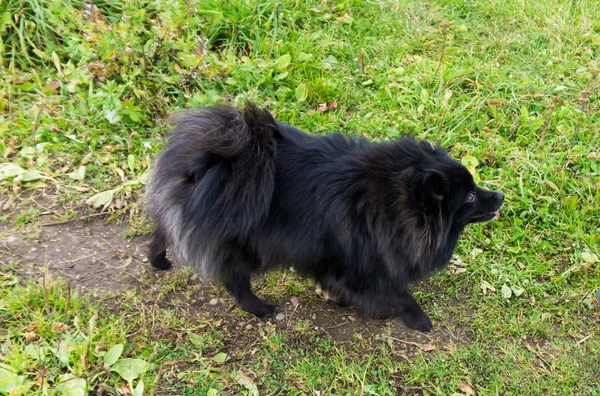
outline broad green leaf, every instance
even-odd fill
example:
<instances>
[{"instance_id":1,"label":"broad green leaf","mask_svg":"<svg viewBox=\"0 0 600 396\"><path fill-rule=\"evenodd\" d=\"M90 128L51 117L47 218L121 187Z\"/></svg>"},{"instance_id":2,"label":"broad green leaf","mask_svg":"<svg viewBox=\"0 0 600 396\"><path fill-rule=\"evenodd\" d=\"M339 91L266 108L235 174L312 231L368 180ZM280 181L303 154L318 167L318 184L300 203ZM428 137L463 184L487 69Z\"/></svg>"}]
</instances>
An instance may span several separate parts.
<instances>
[{"instance_id":1,"label":"broad green leaf","mask_svg":"<svg viewBox=\"0 0 600 396\"><path fill-rule=\"evenodd\" d=\"M217 353L213 358L213 360L219 363L223 363L231 358L226 354L222 352L219 353Z\"/></svg>"},{"instance_id":2,"label":"broad green leaf","mask_svg":"<svg viewBox=\"0 0 600 396\"><path fill-rule=\"evenodd\" d=\"M291 61L291 55L289 54L285 54L277 59L276 62L276 67L280 70L282 70L288 67Z\"/></svg>"},{"instance_id":3,"label":"broad green leaf","mask_svg":"<svg viewBox=\"0 0 600 396\"><path fill-rule=\"evenodd\" d=\"M283 79L287 77L289 73L286 71L284 72L279 74L274 77L274 79L278 81Z\"/></svg>"},{"instance_id":4,"label":"broad green leaf","mask_svg":"<svg viewBox=\"0 0 600 396\"><path fill-rule=\"evenodd\" d=\"M470 166L477 167L479 164L478 159L472 156L468 155L462 158L461 161L462 164L467 167L472 167Z\"/></svg>"},{"instance_id":5,"label":"broad green leaf","mask_svg":"<svg viewBox=\"0 0 600 396\"><path fill-rule=\"evenodd\" d=\"M471 174L475 177L476 173L476 168L479 164L478 160L475 157L468 155L466 156L465 156L461 159L461 163L468 169ZM474 182L476 182L480 179L478 178L477 177L478 180Z\"/></svg>"},{"instance_id":6,"label":"broad green leaf","mask_svg":"<svg viewBox=\"0 0 600 396\"><path fill-rule=\"evenodd\" d=\"M40 153L44 152L47 146L54 147L59 146L60 148L60 145L51 145L51 143L49 142L42 142L44 143L40 143L36 144L35 149L38 152L36 153Z\"/></svg>"},{"instance_id":7,"label":"broad green leaf","mask_svg":"<svg viewBox=\"0 0 600 396\"><path fill-rule=\"evenodd\" d=\"M23 375L19 377L20 382L21 383L14 387L10 393L10 396L18 396L32 394L29 392L30 388L34 385L34 382L26 379Z\"/></svg>"},{"instance_id":8,"label":"broad green leaf","mask_svg":"<svg viewBox=\"0 0 600 396\"><path fill-rule=\"evenodd\" d=\"M25 354L30 358L37 360L45 360L47 359L46 355L48 351L48 347L44 346L41 346L35 343L29 343L25 348Z\"/></svg>"},{"instance_id":9,"label":"broad green leaf","mask_svg":"<svg viewBox=\"0 0 600 396\"><path fill-rule=\"evenodd\" d=\"M30 81L19 84L15 84L14 86L18 89L22 90L23 91L27 91L32 90L35 86L36 85L32 82Z\"/></svg>"},{"instance_id":10,"label":"broad green leaf","mask_svg":"<svg viewBox=\"0 0 600 396\"><path fill-rule=\"evenodd\" d=\"M86 380L82 378L78 378L71 374L65 374L59 378L59 387L61 392L60 394L64 396L85 396L87 393L87 387Z\"/></svg>"},{"instance_id":11,"label":"broad green leaf","mask_svg":"<svg viewBox=\"0 0 600 396\"><path fill-rule=\"evenodd\" d=\"M138 378L146 372L150 366L148 362L140 359L125 358L119 360L116 364L112 366L111 370L116 372L131 385L133 381Z\"/></svg>"},{"instance_id":12,"label":"broad green leaf","mask_svg":"<svg viewBox=\"0 0 600 396\"><path fill-rule=\"evenodd\" d=\"M110 367L111 366L115 363L116 363L120 356L121 356L123 349L123 344L116 344L111 348L107 351L103 358L105 364Z\"/></svg>"},{"instance_id":13,"label":"broad green leaf","mask_svg":"<svg viewBox=\"0 0 600 396\"><path fill-rule=\"evenodd\" d=\"M114 190L109 190L98 193L89 198L86 202L87 204L93 206L91 207L97 208L103 206L104 211L110 204L117 190L113 189Z\"/></svg>"},{"instance_id":14,"label":"broad green leaf","mask_svg":"<svg viewBox=\"0 0 600 396\"><path fill-rule=\"evenodd\" d=\"M8 394L16 387L20 384L22 379L13 371L13 369L8 366L0 365L0 392Z\"/></svg>"},{"instance_id":15,"label":"broad green leaf","mask_svg":"<svg viewBox=\"0 0 600 396\"><path fill-rule=\"evenodd\" d=\"M599 260L598 256L596 254L589 252L586 251L581 254L581 258L587 263L593 264L594 263L598 262Z\"/></svg>"},{"instance_id":16,"label":"broad green leaf","mask_svg":"<svg viewBox=\"0 0 600 396\"><path fill-rule=\"evenodd\" d=\"M69 363L70 357L70 351L67 345L65 345L67 344L60 342L56 348L52 347L50 348L53 353L58 359L60 362L66 365Z\"/></svg>"},{"instance_id":17,"label":"broad green leaf","mask_svg":"<svg viewBox=\"0 0 600 396\"><path fill-rule=\"evenodd\" d=\"M28 158L32 158L36 157L37 154L36 149L35 147L28 146L24 146L19 152L19 155L22 157Z\"/></svg>"},{"instance_id":18,"label":"broad green leaf","mask_svg":"<svg viewBox=\"0 0 600 396\"><path fill-rule=\"evenodd\" d=\"M134 390L134 396L143 396L144 390L144 384L143 380L140 380L136 386Z\"/></svg>"},{"instance_id":19,"label":"broad green leaf","mask_svg":"<svg viewBox=\"0 0 600 396\"><path fill-rule=\"evenodd\" d=\"M142 185L146 185L148 183L151 173L150 175L150 171L147 171L141 175L138 179L138 180Z\"/></svg>"},{"instance_id":20,"label":"broad green leaf","mask_svg":"<svg viewBox=\"0 0 600 396\"><path fill-rule=\"evenodd\" d=\"M25 170L19 166L13 163L3 163L5 164L0 164L0 180L2 180L14 177L19 175L25 172Z\"/></svg>"},{"instance_id":21,"label":"broad green leaf","mask_svg":"<svg viewBox=\"0 0 600 396\"><path fill-rule=\"evenodd\" d=\"M301 52L298 54L297 55L297 59L302 62L305 62L309 60L313 57L313 54Z\"/></svg>"},{"instance_id":22,"label":"broad green leaf","mask_svg":"<svg viewBox=\"0 0 600 396\"><path fill-rule=\"evenodd\" d=\"M514 287L516 286L511 286L511 289L515 296L518 297L523 294L524 290L525 289Z\"/></svg>"},{"instance_id":23,"label":"broad green leaf","mask_svg":"<svg viewBox=\"0 0 600 396\"><path fill-rule=\"evenodd\" d=\"M296 87L295 92L296 99L301 102L305 101L307 97L308 93L307 86L305 83L302 83Z\"/></svg>"},{"instance_id":24,"label":"broad green leaf","mask_svg":"<svg viewBox=\"0 0 600 396\"><path fill-rule=\"evenodd\" d=\"M218 395L218 391L216 389L212 388L208 390L207 395L208 396L216 396Z\"/></svg>"},{"instance_id":25,"label":"broad green leaf","mask_svg":"<svg viewBox=\"0 0 600 396\"><path fill-rule=\"evenodd\" d=\"M270 60L258 60L257 65L258 67L268 69L272 68L272 66L276 63Z\"/></svg>"},{"instance_id":26,"label":"broad green leaf","mask_svg":"<svg viewBox=\"0 0 600 396\"><path fill-rule=\"evenodd\" d=\"M329 55L325 60L324 62L326 67L328 67L330 68L335 65L339 64L338 60L332 55Z\"/></svg>"},{"instance_id":27,"label":"broad green leaf","mask_svg":"<svg viewBox=\"0 0 600 396\"><path fill-rule=\"evenodd\" d=\"M250 394L254 396L258 396L259 394L258 389L256 385L251 378L246 375L240 370L236 374L234 378L238 384L242 385L243 386L248 390Z\"/></svg>"},{"instance_id":28,"label":"broad green leaf","mask_svg":"<svg viewBox=\"0 0 600 396\"><path fill-rule=\"evenodd\" d=\"M79 166L77 170L68 174L67 176L73 179L78 180L83 180L85 177L86 166Z\"/></svg>"},{"instance_id":29,"label":"broad green leaf","mask_svg":"<svg viewBox=\"0 0 600 396\"><path fill-rule=\"evenodd\" d=\"M196 346L201 347L205 345L205 341L203 337L197 334L193 333L189 333L189 339L192 344Z\"/></svg>"},{"instance_id":30,"label":"broad green leaf","mask_svg":"<svg viewBox=\"0 0 600 396\"><path fill-rule=\"evenodd\" d=\"M502 296L506 299L511 299L509 298L513 295L512 294L511 288L510 288L505 284L504 284L501 289Z\"/></svg>"},{"instance_id":31,"label":"broad green leaf","mask_svg":"<svg viewBox=\"0 0 600 396\"><path fill-rule=\"evenodd\" d=\"M7 12L4 12L0 18L0 23L3 25L10 25L11 23L12 18L10 12L6 11Z\"/></svg>"},{"instance_id":32,"label":"broad green leaf","mask_svg":"<svg viewBox=\"0 0 600 396\"><path fill-rule=\"evenodd\" d=\"M23 173L22 174L22 180L25 181L31 181L46 178L46 177L36 170L28 170Z\"/></svg>"}]
</instances>

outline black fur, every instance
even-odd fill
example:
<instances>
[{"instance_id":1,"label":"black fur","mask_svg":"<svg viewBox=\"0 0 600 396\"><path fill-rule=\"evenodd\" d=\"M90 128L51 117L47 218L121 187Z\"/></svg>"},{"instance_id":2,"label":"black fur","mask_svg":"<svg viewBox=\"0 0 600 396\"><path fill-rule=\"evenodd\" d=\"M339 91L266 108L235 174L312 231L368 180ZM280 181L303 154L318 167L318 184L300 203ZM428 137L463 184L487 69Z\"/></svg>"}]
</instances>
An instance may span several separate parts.
<instances>
[{"instance_id":1,"label":"black fur","mask_svg":"<svg viewBox=\"0 0 600 396\"><path fill-rule=\"evenodd\" d=\"M341 304L351 305L368 317L383 318L399 317L410 327L424 332L432 329L431 321L408 291L409 284L448 264L460 235L467 224L492 219L503 204L503 194L478 188L466 168L448 156L443 149L409 139L386 143L373 143L340 135L312 136L274 120L269 113L249 104L244 111L228 107L213 107L181 114L167 146L156 163L147 193L147 207L156 224L149 255L150 262L156 269L168 269L171 264L166 258L167 245L183 261L196 267L206 276L220 279L241 308L260 316L273 313L275 307L255 297L250 287L251 273L283 265L293 265L298 272L313 277ZM469 201L469 192L475 192L474 202Z\"/></svg>"}]
</instances>

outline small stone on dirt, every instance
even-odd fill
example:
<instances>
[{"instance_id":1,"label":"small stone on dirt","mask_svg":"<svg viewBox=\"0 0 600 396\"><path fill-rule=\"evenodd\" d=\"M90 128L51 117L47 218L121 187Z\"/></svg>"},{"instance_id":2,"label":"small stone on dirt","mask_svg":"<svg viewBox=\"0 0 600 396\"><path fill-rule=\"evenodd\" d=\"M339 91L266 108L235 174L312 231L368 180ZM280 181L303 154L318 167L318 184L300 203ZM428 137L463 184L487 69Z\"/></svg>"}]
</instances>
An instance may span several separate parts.
<instances>
[{"instance_id":1,"label":"small stone on dirt","mask_svg":"<svg viewBox=\"0 0 600 396\"><path fill-rule=\"evenodd\" d=\"M190 278L191 281L195 281L198 280L199 277L198 274L194 273Z\"/></svg>"},{"instance_id":2,"label":"small stone on dirt","mask_svg":"<svg viewBox=\"0 0 600 396\"><path fill-rule=\"evenodd\" d=\"M147 263L148 261L148 260L145 256L142 260L143 263Z\"/></svg>"},{"instance_id":3,"label":"small stone on dirt","mask_svg":"<svg viewBox=\"0 0 600 396\"><path fill-rule=\"evenodd\" d=\"M253 326L251 324L247 324L245 328L247 329L245 330L249 330L252 329Z\"/></svg>"},{"instance_id":4,"label":"small stone on dirt","mask_svg":"<svg viewBox=\"0 0 600 396\"><path fill-rule=\"evenodd\" d=\"M212 298L209 302L210 305L217 305L218 301L215 297L213 300Z\"/></svg>"},{"instance_id":5,"label":"small stone on dirt","mask_svg":"<svg viewBox=\"0 0 600 396\"><path fill-rule=\"evenodd\" d=\"M285 314L281 313L280 313L276 316L276 320L279 321L281 321L285 319Z\"/></svg>"},{"instance_id":6,"label":"small stone on dirt","mask_svg":"<svg viewBox=\"0 0 600 396\"><path fill-rule=\"evenodd\" d=\"M295 307L297 307L299 303L299 301L298 297L292 297L291 300L292 305Z\"/></svg>"},{"instance_id":7,"label":"small stone on dirt","mask_svg":"<svg viewBox=\"0 0 600 396\"><path fill-rule=\"evenodd\" d=\"M316 314L313 314L312 317L313 320L316 320L317 317Z\"/></svg>"}]
</instances>

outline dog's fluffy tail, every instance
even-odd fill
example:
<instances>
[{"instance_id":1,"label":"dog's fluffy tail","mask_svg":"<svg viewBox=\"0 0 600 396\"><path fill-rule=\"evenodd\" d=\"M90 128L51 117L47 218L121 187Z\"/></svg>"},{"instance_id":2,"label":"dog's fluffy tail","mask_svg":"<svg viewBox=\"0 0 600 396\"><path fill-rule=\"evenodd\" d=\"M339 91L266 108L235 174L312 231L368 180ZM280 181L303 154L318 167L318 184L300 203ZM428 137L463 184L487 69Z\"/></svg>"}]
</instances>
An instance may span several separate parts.
<instances>
[{"instance_id":1,"label":"dog's fluffy tail","mask_svg":"<svg viewBox=\"0 0 600 396\"><path fill-rule=\"evenodd\" d=\"M161 228L169 237L170 243L183 259L193 259L195 246L206 244L198 238L209 238L215 243L226 241L245 239L251 231L268 213L274 189L275 177L274 157L276 137L280 136L275 121L269 112L248 104L243 111L232 107L220 106L185 112L174 117L175 125L166 148L155 163L146 194L146 208L155 221L157 227Z\"/></svg>"}]
</instances>

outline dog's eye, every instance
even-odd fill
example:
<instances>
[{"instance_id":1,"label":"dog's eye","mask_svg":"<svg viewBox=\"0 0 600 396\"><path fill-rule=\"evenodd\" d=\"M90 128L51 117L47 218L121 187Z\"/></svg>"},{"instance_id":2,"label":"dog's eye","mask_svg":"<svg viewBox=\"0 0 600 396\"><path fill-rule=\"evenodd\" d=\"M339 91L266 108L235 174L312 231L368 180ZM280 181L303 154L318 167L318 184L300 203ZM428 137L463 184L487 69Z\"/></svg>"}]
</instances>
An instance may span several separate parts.
<instances>
[{"instance_id":1,"label":"dog's eye","mask_svg":"<svg viewBox=\"0 0 600 396\"><path fill-rule=\"evenodd\" d=\"M471 193L470 191L467 197L467 202L473 202L475 199L475 192L472 191Z\"/></svg>"}]
</instances>

